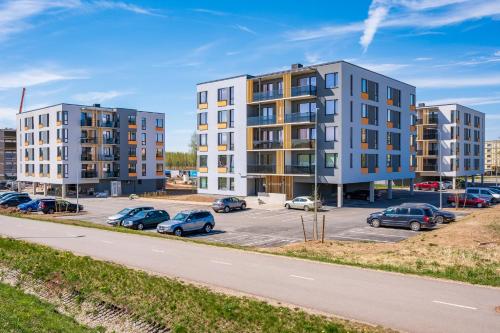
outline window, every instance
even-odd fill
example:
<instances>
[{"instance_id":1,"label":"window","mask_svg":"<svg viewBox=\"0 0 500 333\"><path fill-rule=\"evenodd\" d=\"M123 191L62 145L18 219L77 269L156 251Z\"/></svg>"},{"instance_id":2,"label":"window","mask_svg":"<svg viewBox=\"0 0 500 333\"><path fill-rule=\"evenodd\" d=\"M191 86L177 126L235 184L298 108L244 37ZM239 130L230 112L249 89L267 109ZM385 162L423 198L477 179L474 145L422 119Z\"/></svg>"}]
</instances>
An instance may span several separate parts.
<instances>
[{"instance_id":1,"label":"window","mask_svg":"<svg viewBox=\"0 0 500 333\"><path fill-rule=\"evenodd\" d=\"M353 96L353 75L350 75L350 96Z\"/></svg>"},{"instance_id":2,"label":"window","mask_svg":"<svg viewBox=\"0 0 500 333\"><path fill-rule=\"evenodd\" d=\"M400 112L388 109L387 112L387 121L392 123L392 128L400 128L400 122L401 114Z\"/></svg>"},{"instance_id":3,"label":"window","mask_svg":"<svg viewBox=\"0 0 500 333\"><path fill-rule=\"evenodd\" d=\"M142 176L146 176L147 174L146 164L144 162L141 166L141 170L142 168L141 172Z\"/></svg>"},{"instance_id":4,"label":"window","mask_svg":"<svg viewBox=\"0 0 500 333\"><path fill-rule=\"evenodd\" d=\"M58 111L56 115L57 121L64 125L67 125L68 123L68 111Z\"/></svg>"},{"instance_id":5,"label":"window","mask_svg":"<svg viewBox=\"0 0 500 333\"><path fill-rule=\"evenodd\" d=\"M136 173L136 164L134 163L128 163L128 173Z\"/></svg>"},{"instance_id":6,"label":"window","mask_svg":"<svg viewBox=\"0 0 500 333\"><path fill-rule=\"evenodd\" d=\"M142 130L146 130L146 118L142 117L141 120L141 128Z\"/></svg>"},{"instance_id":7,"label":"window","mask_svg":"<svg viewBox=\"0 0 500 333\"><path fill-rule=\"evenodd\" d=\"M234 105L234 87L229 87L229 105Z\"/></svg>"},{"instance_id":8,"label":"window","mask_svg":"<svg viewBox=\"0 0 500 333\"><path fill-rule=\"evenodd\" d=\"M298 108L298 112L303 113L311 113L316 111L316 103L314 102L310 103L301 103L297 105Z\"/></svg>"},{"instance_id":9,"label":"window","mask_svg":"<svg viewBox=\"0 0 500 333\"><path fill-rule=\"evenodd\" d=\"M207 104L207 91L200 91L202 92L198 92L198 104Z\"/></svg>"},{"instance_id":10,"label":"window","mask_svg":"<svg viewBox=\"0 0 500 333\"><path fill-rule=\"evenodd\" d=\"M229 189L230 191L234 191L234 178L230 177L229 180Z\"/></svg>"},{"instance_id":11,"label":"window","mask_svg":"<svg viewBox=\"0 0 500 333\"><path fill-rule=\"evenodd\" d=\"M366 94L366 98L370 100L378 102L378 83L366 79L362 79L361 82L361 89L362 93Z\"/></svg>"},{"instance_id":12,"label":"window","mask_svg":"<svg viewBox=\"0 0 500 333\"><path fill-rule=\"evenodd\" d=\"M156 133L156 142L159 143L163 143L164 141L164 134L162 133Z\"/></svg>"},{"instance_id":13,"label":"window","mask_svg":"<svg viewBox=\"0 0 500 333\"><path fill-rule=\"evenodd\" d=\"M365 104L361 104L361 117L367 119L368 119L368 124L373 125L378 125L378 107L370 105Z\"/></svg>"},{"instance_id":14,"label":"window","mask_svg":"<svg viewBox=\"0 0 500 333\"><path fill-rule=\"evenodd\" d=\"M230 109L229 112L229 128L234 128L234 109Z\"/></svg>"},{"instance_id":15,"label":"window","mask_svg":"<svg viewBox=\"0 0 500 333\"><path fill-rule=\"evenodd\" d=\"M402 106L401 105L401 91L398 89L393 88L391 87L387 87L387 96L388 104L398 107Z\"/></svg>"},{"instance_id":16,"label":"window","mask_svg":"<svg viewBox=\"0 0 500 333\"><path fill-rule=\"evenodd\" d=\"M338 86L338 73L336 72L334 73L329 73L325 74L325 88L334 88Z\"/></svg>"},{"instance_id":17,"label":"window","mask_svg":"<svg viewBox=\"0 0 500 333\"><path fill-rule=\"evenodd\" d=\"M353 155L354 154L350 153L350 168L353 168Z\"/></svg>"},{"instance_id":18,"label":"window","mask_svg":"<svg viewBox=\"0 0 500 333\"><path fill-rule=\"evenodd\" d=\"M158 118L154 121L156 122L156 127L159 128L164 128L164 119L160 118Z\"/></svg>"},{"instance_id":19,"label":"window","mask_svg":"<svg viewBox=\"0 0 500 333\"><path fill-rule=\"evenodd\" d=\"M141 143L142 145L146 145L146 140L147 134L145 133L141 133Z\"/></svg>"},{"instance_id":20,"label":"window","mask_svg":"<svg viewBox=\"0 0 500 333\"><path fill-rule=\"evenodd\" d=\"M229 132L229 150L232 151L234 150L234 132Z\"/></svg>"},{"instance_id":21,"label":"window","mask_svg":"<svg viewBox=\"0 0 500 333\"><path fill-rule=\"evenodd\" d=\"M229 161L229 173L234 173L234 155L228 155Z\"/></svg>"},{"instance_id":22,"label":"window","mask_svg":"<svg viewBox=\"0 0 500 333\"><path fill-rule=\"evenodd\" d=\"M365 143L368 144L368 149L378 149L378 131L376 130L371 130L363 128L361 128L361 143Z\"/></svg>"},{"instance_id":23,"label":"window","mask_svg":"<svg viewBox=\"0 0 500 333\"><path fill-rule=\"evenodd\" d=\"M327 100L325 101L326 105L325 112L326 115L336 115L337 113L337 108L338 100L336 99L332 99L334 100Z\"/></svg>"},{"instance_id":24,"label":"window","mask_svg":"<svg viewBox=\"0 0 500 333\"><path fill-rule=\"evenodd\" d=\"M218 101L227 101L228 99L228 88L222 88L218 89Z\"/></svg>"},{"instance_id":25,"label":"window","mask_svg":"<svg viewBox=\"0 0 500 333\"><path fill-rule=\"evenodd\" d=\"M144 162L145 161L147 157L146 148L141 148L141 158Z\"/></svg>"},{"instance_id":26,"label":"window","mask_svg":"<svg viewBox=\"0 0 500 333\"><path fill-rule=\"evenodd\" d=\"M136 157L136 148L134 147L129 147L128 154L129 157Z\"/></svg>"},{"instance_id":27,"label":"window","mask_svg":"<svg viewBox=\"0 0 500 333\"><path fill-rule=\"evenodd\" d=\"M410 104L411 106L415 106L416 104L416 98L415 94L410 94Z\"/></svg>"},{"instance_id":28,"label":"window","mask_svg":"<svg viewBox=\"0 0 500 333\"><path fill-rule=\"evenodd\" d=\"M128 124L131 125L136 125L136 116L134 115L129 115L128 118Z\"/></svg>"},{"instance_id":29,"label":"window","mask_svg":"<svg viewBox=\"0 0 500 333\"><path fill-rule=\"evenodd\" d=\"M57 140L62 142L67 143L68 141L68 134L67 136L68 130L66 128L62 129L58 128L56 132L56 134Z\"/></svg>"},{"instance_id":30,"label":"window","mask_svg":"<svg viewBox=\"0 0 500 333\"><path fill-rule=\"evenodd\" d=\"M227 178L223 177L219 177L218 180L218 190L226 190L228 189L228 185Z\"/></svg>"},{"instance_id":31,"label":"window","mask_svg":"<svg viewBox=\"0 0 500 333\"><path fill-rule=\"evenodd\" d=\"M227 145L228 141L228 137L227 133L218 133L218 145Z\"/></svg>"},{"instance_id":32,"label":"window","mask_svg":"<svg viewBox=\"0 0 500 333\"><path fill-rule=\"evenodd\" d=\"M206 155L199 155L199 167L205 167L205 169L208 165L208 156Z\"/></svg>"},{"instance_id":33,"label":"window","mask_svg":"<svg viewBox=\"0 0 500 333\"><path fill-rule=\"evenodd\" d=\"M62 160L67 161L68 157L68 147L66 146L58 146L57 149L57 157L60 157L61 159Z\"/></svg>"},{"instance_id":34,"label":"window","mask_svg":"<svg viewBox=\"0 0 500 333\"><path fill-rule=\"evenodd\" d=\"M156 173L162 173L163 176L163 174L164 167L163 163L157 163L156 166Z\"/></svg>"},{"instance_id":35,"label":"window","mask_svg":"<svg viewBox=\"0 0 500 333\"><path fill-rule=\"evenodd\" d=\"M49 114L40 114L39 117L38 122L39 120L39 126L42 127L47 127L49 124Z\"/></svg>"},{"instance_id":36,"label":"window","mask_svg":"<svg viewBox=\"0 0 500 333\"><path fill-rule=\"evenodd\" d=\"M199 188L202 189L207 189L208 185L208 178L206 177L199 177Z\"/></svg>"},{"instance_id":37,"label":"window","mask_svg":"<svg viewBox=\"0 0 500 333\"><path fill-rule=\"evenodd\" d=\"M199 134L199 146L207 146L207 134Z\"/></svg>"},{"instance_id":38,"label":"window","mask_svg":"<svg viewBox=\"0 0 500 333\"><path fill-rule=\"evenodd\" d=\"M353 101L350 101L350 121L353 122Z\"/></svg>"},{"instance_id":39,"label":"window","mask_svg":"<svg viewBox=\"0 0 500 333\"><path fill-rule=\"evenodd\" d=\"M155 156L159 158L162 158L163 156L163 149L159 148L156 148L156 154Z\"/></svg>"},{"instance_id":40,"label":"window","mask_svg":"<svg viewBox=\"0 0 500 333\"><path fill-rule=\"evenodd\" d=\"M201 112L203 113L198 113L198 125L206 125L207 123L207 117L208 113L206 112Z\"/></svg>"},{"instance_id":41,"label":"window","mask_svg":"<svg viewBox=\"0 0 500 333\"><path fill-rule=\"evenodd\" d=\"M332 141L337 141L336 135L337 127L338 126L326 125L325 126L325 141L329 142Z\"/></svg>"},{"instance_id":42,"label":"window","mask_svg":"<svg viewBox=\"0 0 500 333\"><path fill-rule=\"evenodd\" d=\"M350 147L352 150L353 146L353 129L354 128L350 127Z\"/></svg>"},{"instance_id":43,"label":"window","mask_svg":"<svg viewBox=\"0 0 500 333\"><path fill-rule=\"evenodd\" d=\"M137 133L134 131L129 131L128 134L128 141L136 141L137 138L136 137Z\"/></svg>"},{"instance_id":44,"label":"window","mask_svg":"<svg viewBox=\"0 0 500 333\"><path fill-rule=\"evenodd\" d=\"M224 168L228 166L228 162L227 155L218 155L218 167L223 168Z\"/></svg>"},{"instance_id":45,"label":"window","mask_svg":"<svg viewBox=\"0 0 500 333\"><path fill-rule=\"evenodd\" d=\"M222 111L218 111L218 123L227 123L228 121L228 111L226 110L220 110Z\"/></svg>"},{"instance_id":46,"label":"window","mask_svg":"<svg viewBox=\"0 0 500 333\"><path fill-rule=\"evenodd\" d=\"M337 164L338 154L336 153L325 153L325 168L337 168Z\"/></svg>"}]
</instances>

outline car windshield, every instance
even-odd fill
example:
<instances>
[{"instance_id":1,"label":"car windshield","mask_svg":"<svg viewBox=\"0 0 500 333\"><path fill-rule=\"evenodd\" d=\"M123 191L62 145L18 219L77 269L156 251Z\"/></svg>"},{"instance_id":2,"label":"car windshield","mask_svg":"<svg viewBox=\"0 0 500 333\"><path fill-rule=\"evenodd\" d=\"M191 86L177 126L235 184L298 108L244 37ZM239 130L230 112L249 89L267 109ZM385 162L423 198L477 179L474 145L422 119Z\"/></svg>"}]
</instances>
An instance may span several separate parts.
<instances>
[{"instance_id":1,"label":"car windshield","mask_svg":"<svg viewBox=\"0 0 500 333\"><path fill-rule=\"evenodd\" d=\"M147 210L143 210L134 215L134 217L142 218L145 217L148 212Z\"/></svg>"},{"instance_id":2,"label":"car windshield","mask_svg":"<svg viewBox=\"0 0 500 333\"><path fill-rule=\"evenodd\" d=\"M133 208L125 208L118 212L119 215L124 215L129 213L132 209Z\"/></svg>"},{"instance_id":3,"label":"car windshield","mask_svg":"<svg viewBox=\"0 0 500 333\"><path fill-rule=\"evenodd\" d=\"M489 190L494 193L499 194L500 194L500 190L494 188L490 188Z\"/></svg>"},{"instance_id":4,"label":"car windshield","mask_svg":"<svg viewBox=\"0 0 500 333\"><path fill-rule=\"evenodd\" d=\"M176 214L174 218L172 219L176 220L183 221L190 215L186 213L181 213L183 212Z\"/></svg>"},{"instance_id":5,"label":"car windshield","mask_svg":"<svg viewBox=\"0 0 500 333\"><path fill-rule=\"evenodd\" d=\"M434 211L434 212L439 210L440 209L435 206L430 204L428 204L427 207L433 211Z\"/></svg>"}]
</instances>

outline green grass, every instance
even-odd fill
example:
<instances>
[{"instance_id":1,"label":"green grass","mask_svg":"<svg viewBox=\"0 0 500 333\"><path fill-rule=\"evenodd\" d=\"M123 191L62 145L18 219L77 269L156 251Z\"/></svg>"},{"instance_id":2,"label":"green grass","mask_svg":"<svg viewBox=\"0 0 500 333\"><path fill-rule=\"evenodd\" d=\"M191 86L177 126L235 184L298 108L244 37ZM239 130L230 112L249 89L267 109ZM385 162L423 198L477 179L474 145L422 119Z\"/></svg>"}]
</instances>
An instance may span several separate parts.
<instances>
[{"instance_id":1,"label":"green grass","mask_svg":"<svg viewBox=\"0 0 500 333\"><path fill-rule=\"evenodd\" d=\"M101 332L101 330L93 329L88 328L79 324L73 319L65 315L58 313L53 306L40 300L34 296L26 294L14 287L0 283L0 332L11 333L62 333L66 332L71 333L94 333Z\"/></svg>"},{"instance_id":2,"label":"green grass","mask_svg":"<svg viewBox=\"0 0 500 333\"><path fill-rule=\"evenodd\" d=\"M151 275L141 271L133 270L118 265L79 256L42 246L0 237L0 264L42 281L56 281L70 290L79 292L83 300L103 301L128 310L135 316L152 323L156 322L172 328L173 332L295 332L379 332L384 330L310 314L300 310L273 306L264 302L252 299L225 295L175 280Z\"/></svg>"}]
</instances>

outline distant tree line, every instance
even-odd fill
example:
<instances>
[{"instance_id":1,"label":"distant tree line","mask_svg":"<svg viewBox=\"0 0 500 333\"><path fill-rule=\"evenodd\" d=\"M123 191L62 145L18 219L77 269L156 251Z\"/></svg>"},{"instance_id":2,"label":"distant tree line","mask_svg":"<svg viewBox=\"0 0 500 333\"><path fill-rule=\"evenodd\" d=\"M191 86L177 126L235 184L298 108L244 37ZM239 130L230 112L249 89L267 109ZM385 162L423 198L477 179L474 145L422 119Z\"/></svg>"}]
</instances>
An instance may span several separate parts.
<instances>
[{"instance_id":1,"label":"distant tree line","mask_svg":"<svg viewBox=\"0 0 500 333\"><path fill-rule=\"evenodd\" d=\"M166 152L165 158L166 164L166 169L196 169L196 155L191 152Z\"/></svg>"}]
</instances>

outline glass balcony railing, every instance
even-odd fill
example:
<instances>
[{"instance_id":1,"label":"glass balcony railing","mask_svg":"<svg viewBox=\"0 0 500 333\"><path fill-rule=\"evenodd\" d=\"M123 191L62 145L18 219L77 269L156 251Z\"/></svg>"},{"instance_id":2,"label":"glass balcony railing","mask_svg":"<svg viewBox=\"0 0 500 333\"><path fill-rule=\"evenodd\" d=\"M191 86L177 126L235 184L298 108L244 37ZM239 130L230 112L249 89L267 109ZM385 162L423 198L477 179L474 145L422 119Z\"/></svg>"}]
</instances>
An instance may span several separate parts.
<instances>
[{"instance_id":1,"label":"glass balcony railing","mask_svg":"<svg viewBox=\"0 0 500 333\"><path fill-rule=\"evenodd\" d=\"M276 90L267 91L259 92L254 92L253 95L253 101L260 101L276 99L283 98L283 91L280 89Z\"/></svg>"},{"instance_id":2,"label":"glass balcony railing","mask_svg":"<svg viewBox=\"0 0 500 333\"><path fill-rule=\"evenodd\" d=\"M423 135L423 139L426 140L437 140L438 138L438 137L437 133L424 133Z\"/></svg>"},{"instance_id":3,"label":"glass balcony railing","mask_svg":"<svg viewBox=\"0 0 500 333\"><path fill-rule=\"evenodd\" d=\"M248 117L247 120L247 125L250 126L260 125L275 124L276 122L276 118L273 114L273 116L262 116Z\"/></svg>"},{"instance_id":4,"label":"glass balcony railing","mask_svg":"<svg viewBox=\"0 0 500 333\"><path fill-rule=\"evenodd\" d=\"M102 141L104 145L105 144L119 144L119 138L117 137L103 137Z\"/></svg>"},{"instance_id":5,"label":"glass balcony railing","mask_svg":"<svg viewBox=\"0 0 500 333\"><path fill-rule=\"evenodd\" d=\"M279 149L283 148L283 142L279 141L257 140L259 141L253 141L253 148L256 149Z\"/></svg>"},{"instance_id":6,"label":"glass balcony railing","mask_svg":"<svg viewBox=\"0 0 500 333\"><path fill-rule=\"evenodd\" d=\"M306 85L302 86L293 86L291 89L291 95L292 97L299 96L316 95L317 89L317 87L313 85Z\"/></svg>"},{"instance_id":7,"label":"glass balcony railing","mask_svg":"<svg viewBox=\"0 0 500 333\"><path fill-rule=\"evenodd\" d=\"M97 178L97 171L82 171L81 174L81 178Z\"/></svg>"},{"instance_id":8,"label":"glass balcony railing","mask_svg":"<svg viewBox=\"0 0 500 333\"><path fill-rule=\"evenodd\" d=\"M306 174L311 175L309 174L314 174L314 165L305 165L307 166L299 165L286 165L285 168L285 174Z\"/></svg>"},{"instance_id":9,"label":"glass balcony railing","mask_svg":"<svg viewBox=\"0 0 500 333\"><path fill-rule=\"evenodd\" d=\"M314 122L316 113L314 112L297 112L293 113L285 114L285 122L287 123L308 122Z\"/></svg>"},{"instance_id":10,"label":"glass balcony railing","mask_svg":"<svg viewBox=\"0 0 500 333\"><path fill-rule=\"evenodd\" d=\"M422 171L438 171L438 166L435 164L425 164L427 165L423 165L423 167Z\"/></svg>"},{"instance_id":11,"label":"glass balcony railing","mask_svg":"<svg viewBox=\"0 0 500 333\"><path fill-rule=\"evenodd\" d=\"M98 120L98 127L119 127L119 123L118 121L108 120Z\"/></svg>"},{"instance_id":12,"label":"glass balcony railing","mask_svg":"<svg viewBox=\"0 0 500 333\"><path fill-rule=\"evenodd\" d=\"M103 173L103 177L108 178L115 178L119 177L119 171L104 171Z\"/></svg>"},{"instance_id":13,"label":"glass balcony railing","mask_svg":"<svg viewBox=\"0 0 500 333\"><path fill-rule=\"evenodd\" d=\"M82 137L81 139L81 143L94 144L98 143L97 142L97 137Z\"/></svg>"},{"instance_id":14,"label":"glass balcony railing","mask_svg":"<svg viewBox=\"0 0 500 333\"><path fill-rule=\"evenodd\" d=\"M120 158L121 157L117 154L112 155L104 154L100 154L98 157L100 161L118 161Z\"/></svg>"},{"instance_id":15,"label":"glass balcony railing","mask_svg":"<svg viewBox=\"0 0 500 333\"><path fill-rule=\"evenodd\" d=\"M261 173L272 174L276 173L276 165L248 165L247 168L247 172L250 173Z\"/></svg>"},{"instance_id":16,"label":"glass balcony railing","mask_svg":"<svg viewBox=\"0 0 500 333\"><path fill-rule=\"evenodd\" d=\"M87 118L89 119L81 119L80 123L82 127L83 126L93 126L93 123L91 118Z\"/></svg>"},{"instance_id":17,"label":"glass balcony railing","mask_svg":"<svg viewBox=\"0 0 500 333\"><path fill-rule=\"evenodd\" d=\"M93 155L87 154L82 154L81 157L81 161L92 161L94 160Z\"/></svg>"},{"instance_id":18,"label":"glass balcony railing","mask_svg":"<svg viewBox=\"0 0 500 333\"><path fill-rule=\"evenodd\" d=\"M291 143L291 147L294 148L299 148L314 149L315 145L315 140L311 139L293 139L292 137Z\"/></svg>"}]
</instances>

